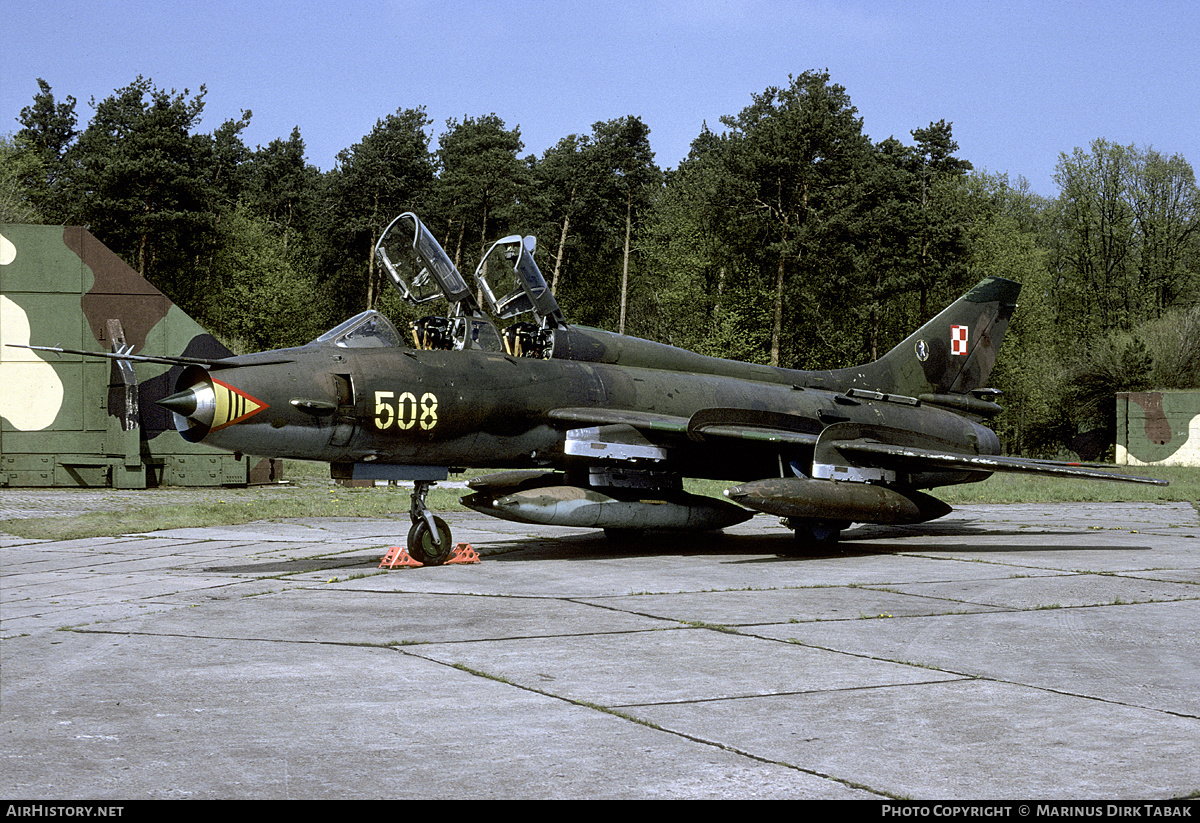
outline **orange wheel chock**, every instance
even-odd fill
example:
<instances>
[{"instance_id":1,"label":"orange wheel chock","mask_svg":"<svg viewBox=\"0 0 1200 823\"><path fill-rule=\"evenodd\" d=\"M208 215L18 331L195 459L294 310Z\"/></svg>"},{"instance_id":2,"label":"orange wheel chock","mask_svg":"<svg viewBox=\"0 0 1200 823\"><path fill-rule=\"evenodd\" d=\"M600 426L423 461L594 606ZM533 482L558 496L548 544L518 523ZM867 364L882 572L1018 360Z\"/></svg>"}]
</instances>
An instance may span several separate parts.
<instances>
[{"instance_id":1,"label":"orange wheel chock","mask_svg":"<svg viewBox=\"0 0 1200 823\"><path fill-rule=\"evenodd\" d=\"M424 565L411 557L404 546L391 546L382 559L379 568L413 567L414 568L423 566Z\"/></svg>"},{"instance_id":2,"label":"orange wheel chock","mask_svg":"<svg viewBox=\"0 0 1200 823\"><path fill-rule=\"evenodd\" d=\"M445 562L445 564L476 564L481 562L478 554L468 543L458 543L452 550L451 555Z\"/></svg>"},{"instance_id":3,"label":"orange wheel chock","mask_svg":"<svg viewBox=\"0 0 1200 823\"><path fill-rule=\"evenodd\" d=\"M389 548L387 552L380 562L379 568L392 568L403 567L416 568L423 567L424 564L414 559L403 546L394 546ZM443 565L456 564L477 564L481 562L478 554L468 543L459 543L454 546L449 557Z\"/></svg>"}]
</instances>

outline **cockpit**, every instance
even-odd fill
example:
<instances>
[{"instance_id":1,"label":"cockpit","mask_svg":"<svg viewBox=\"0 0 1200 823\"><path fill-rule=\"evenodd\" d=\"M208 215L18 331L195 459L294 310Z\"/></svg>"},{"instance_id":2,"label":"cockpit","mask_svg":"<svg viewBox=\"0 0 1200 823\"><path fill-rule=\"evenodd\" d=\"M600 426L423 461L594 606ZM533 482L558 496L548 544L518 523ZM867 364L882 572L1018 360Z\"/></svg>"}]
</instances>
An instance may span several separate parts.
<instances>
[{"instance_id":1,"label":"cockpit","mask_svg":"<svg viewBox=\"0 0 1200 823\"><path fill-rule=\"evenodd\" d=\"M480 349L522 357L551 358L555 328L565 325L565 319L532 256L537 241L532 237L511 236L499 240L487 251L473 277L487 309L480 305L466 281L436 239L412 212L398 216L387 228L374 249L378 261L405 300L415 306L444 297L450 308L446 316L429 315L411 324L416 348L449 350ZM498 324L521 317L502 331ZM335 336L341 326L321 337Z\"/></svg>"},{"instance_id":2,"label":"cockpit","mask_svg":"<svg viewBox=\"0 0 1200 823\"><path fill-rule=\"evenodd\" d=\"M331 342L335 346L343 348L400 348L402 339L393 324L376 310L367 310L349 319L318 337L315 342Z\"/></svg>"}]
</instances>

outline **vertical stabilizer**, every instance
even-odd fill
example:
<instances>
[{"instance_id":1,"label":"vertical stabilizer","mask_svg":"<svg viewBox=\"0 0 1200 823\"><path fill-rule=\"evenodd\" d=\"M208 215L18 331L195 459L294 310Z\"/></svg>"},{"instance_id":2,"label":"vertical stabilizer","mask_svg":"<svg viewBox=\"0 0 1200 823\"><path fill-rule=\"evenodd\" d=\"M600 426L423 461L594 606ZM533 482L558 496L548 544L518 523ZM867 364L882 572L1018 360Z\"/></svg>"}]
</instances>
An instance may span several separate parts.
<instances>
[{"instance_id":1,"label":"vertical stabilizer","mask_svg":"<svg viewBox=\"0 0 1200 823\"><path fill-rule=\"evenodd\" d=\"M917 397L923 394L964 395L986 386L1022 286L1017 282L989 276L877 361L860 367L834 371L831 378L844 388L858 388Z\"/></svg>"}]
</instances>

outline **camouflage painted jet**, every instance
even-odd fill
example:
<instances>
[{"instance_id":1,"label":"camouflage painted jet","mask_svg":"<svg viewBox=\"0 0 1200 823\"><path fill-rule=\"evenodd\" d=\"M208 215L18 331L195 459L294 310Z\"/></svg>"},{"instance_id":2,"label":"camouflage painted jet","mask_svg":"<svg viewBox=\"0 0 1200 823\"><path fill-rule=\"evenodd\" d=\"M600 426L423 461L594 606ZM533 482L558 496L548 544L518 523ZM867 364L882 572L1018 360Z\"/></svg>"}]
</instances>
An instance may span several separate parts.
<instances>
[{"instance_id":1,"label":"camouflage painted jet","mask_svg":"<svg viewBox=\"0 0 1200 823\"><path fill-rule=\"evenodd\" d=\"M411 348L383 315L367 310L301 347L219 359L187 361L173 395L163 400L183 437L239 452L328 461L334 477L415 481L407 548L418 561L442 563L451 552L451 530L424 503L428 488L463 467L505 470L471 480L465 505L489 515L521 522L600 528L613 535L655 529L719 530L762 512L778 516L805 543L832 541L852 523L917 523L943 516L951 507L921 490L986 479L992 472L1009 471L1162 483L1106 473L1095 467L1001 456L997 437L982 422L1002 410L985 386L1016 302L1019 283L988 277L878 361L856 368L811 373L707 357L670 346L566 323L532 257L533 239L514 236L497 242L474 275L480 300L415 214L394 220L375 249L380 263L409 303L449 300L450 315L426 317L413 324ZM722 500L686 493L684 477L737 480ZM497 298L492 284L512 281L510 291ZM497 324L523 317L502 330Z\"/></svg>"}]
</instances>

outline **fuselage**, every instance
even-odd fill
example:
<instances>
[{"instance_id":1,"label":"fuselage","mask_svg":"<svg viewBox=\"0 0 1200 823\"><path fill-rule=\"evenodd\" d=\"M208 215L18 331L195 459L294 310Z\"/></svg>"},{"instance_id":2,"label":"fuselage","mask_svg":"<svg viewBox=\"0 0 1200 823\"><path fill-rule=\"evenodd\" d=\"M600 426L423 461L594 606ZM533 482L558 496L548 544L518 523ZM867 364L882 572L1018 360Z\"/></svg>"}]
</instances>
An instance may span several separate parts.
<instances>
[{"instance_id":1,"label":"fuselage","mask_svg":"<svg viewBox=\"0 0 1200 823\"><path fill-rule=\"evenodd\" d=\"M482 513L524 522L617 530L725 528L760 512L778 516L800 536L825 543L853 522L890 524L924 522L950 511L944 502L919 490L986 479L993 471L1134 480L1083 466L1000 456L999 441L983 423L1002 410L987 382L1021 287L1016 282L987 277L881 357L859 367L820 372L803 372L708 357L662 344L569 325L513 323L501 332L486 317L470 312L420 319L412 326L415 349L405 348L396 329L376 311L363 312L303 347L189 365L180 376L175 394L158 402L173 411L182 436L236 452L327 461L336 479L414 481L411 542L436 561L450 545L448 529L423 504L425 492L454 468L515 469L472 478L465 504ZM688 493L681 484L684 477L741 481L720 500ZM494 302L499 312L514 297Z\"/></svg>"},{"instance_id":2,"label":"fuselage","mask_svg":"<svg viewBox=\"0 0 1200 823\"><path fill-rule=\"evenodd\" d=\"M231 451L332 462L491 468L568 467L567 431L578 426L563 421L564 408L586 418L588 410L662 417L664 421L687 421L706 411L732 409L777 415L793 433L815 437L828 425L845 422L923 433L922 443L967 454L998 454L998 444L991 430L952 412L905 398L900 403L788 382L785 371L709 358L718 374L575 360L523 358L479 350L431 351L391 347L346 347L319 340L300 348L232 358L210 372L192 368L183 374L179 388L212 388L211 410L176 416L184 435ZM737 480L779 475L781 464L794 461L802 472L812 461L812 447L794 438L785 442L699 436L666 423L660 427L642 427L641 434L662 448L665 456L654 468L686 476ZM981 478L946 472L909 477L905 485L919 488Z\"/></svg>"}]
</instances>

